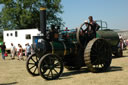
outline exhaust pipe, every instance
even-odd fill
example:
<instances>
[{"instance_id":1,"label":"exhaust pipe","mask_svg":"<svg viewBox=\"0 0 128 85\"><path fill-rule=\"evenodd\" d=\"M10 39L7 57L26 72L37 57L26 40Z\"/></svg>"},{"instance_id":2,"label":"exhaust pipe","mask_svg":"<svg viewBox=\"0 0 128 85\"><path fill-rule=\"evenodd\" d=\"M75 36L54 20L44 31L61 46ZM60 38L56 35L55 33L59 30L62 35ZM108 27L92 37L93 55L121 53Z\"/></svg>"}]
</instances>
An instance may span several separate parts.
<instances>
[{"instance_id":1,"label":"exhaust pipe","mask_svg":"<svg viewBox=\"0 0 128 85\"><path fill-rule=\"evenodd\" d=\"M43 32L43 36L47 37L46 36L46 8L42 8L41 6L40 11L40 30L42 34Z\"/></svg>"}]
</instances>

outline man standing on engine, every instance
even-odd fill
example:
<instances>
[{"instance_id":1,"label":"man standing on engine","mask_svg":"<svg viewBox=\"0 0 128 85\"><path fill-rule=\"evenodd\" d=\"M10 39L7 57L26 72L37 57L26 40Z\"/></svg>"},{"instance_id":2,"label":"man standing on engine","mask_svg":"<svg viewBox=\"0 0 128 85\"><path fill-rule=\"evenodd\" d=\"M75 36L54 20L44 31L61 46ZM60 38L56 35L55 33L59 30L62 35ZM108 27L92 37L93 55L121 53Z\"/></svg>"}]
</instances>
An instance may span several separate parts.
<instances>
[{"instance_id":1,"label":"man standing on engine","mask_svg":"<svg viewBox=\"0 0 128 85\"><path fill-rule=\"evenodd\" d=\"M89 16L88 18L89 20L89 24L91 24L94 30L94 32L93 32L96 38L96 31L98 31L100 27L96 22L97 21L94 21L92 16Z\"/></svg>"}]
</instances>

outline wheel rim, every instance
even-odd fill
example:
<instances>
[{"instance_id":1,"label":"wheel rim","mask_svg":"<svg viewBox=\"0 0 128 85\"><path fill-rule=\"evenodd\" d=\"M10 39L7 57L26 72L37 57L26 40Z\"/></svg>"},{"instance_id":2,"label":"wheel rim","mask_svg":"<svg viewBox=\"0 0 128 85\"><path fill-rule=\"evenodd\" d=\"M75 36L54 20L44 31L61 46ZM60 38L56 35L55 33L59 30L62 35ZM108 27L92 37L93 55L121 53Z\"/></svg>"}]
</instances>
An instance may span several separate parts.
<instances>
[{"instance_id":1,"label":"wheel rim","mask_svg":"<svg viewBox=\"0 0 128 85\"><path fill-rule=\"evenodd\" d=\"M39 74L38 70L38 66L39 58L34 54L35 55L30 55L27 60L26 65L27 70L30 74L34 76L38 76Z\"/></svg>"},{"instance_id":2,"label":"wheel rim","mask_svg":"<svg viewBox=\"0 0 128 85\"><path fill-rule=\"evenodd\" d=\"M56 79L60 76L63 71L63 62L62 61L58 56L50 54L46 54L46 55L42 57L39 63L39 72L42 77L47 80L51 80Z\"/></svg>"},{"instance_id":3,"label":"wheel rim","mask_svg":"<svg viewBox=\"0 0 128 85\"><path fill-rule=\"evenodd\" d=\"M112 58L111 57L111 53L112 55L111 50L111 49L109 45L105 40L101 39L93 39L93 40L89 42L86 48L84 58L85 56L85 62L88 68L93 72L98 72L107 71L107 70L110 66Z\"/></svg>"}]
</instances>

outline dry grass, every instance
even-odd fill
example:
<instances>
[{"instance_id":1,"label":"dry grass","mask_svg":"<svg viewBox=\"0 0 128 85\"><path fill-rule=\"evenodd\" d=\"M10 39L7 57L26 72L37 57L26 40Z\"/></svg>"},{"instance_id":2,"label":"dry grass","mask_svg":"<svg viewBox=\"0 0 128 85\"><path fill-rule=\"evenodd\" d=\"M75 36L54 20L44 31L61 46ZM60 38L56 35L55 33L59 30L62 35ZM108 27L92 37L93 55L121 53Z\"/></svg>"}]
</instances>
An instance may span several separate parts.
<instances>
[{"instance_id":1,"label":"dry grass","mask_svg":"<svg viewBox=\"0 0 128 85\"><path fill-rule=\"evenodd\" d=\"M7 57L5 61L1 59L1 54L0 57L0 85L128 85L128 56L128 50L124 52L124 56L126 57L116 58L115 58L112 60L111 69L109 72L101 73L92 73L85 70L87 69L83 69L80 71L67 71L65 68L62 77L61 76L58 80L48 81L45 80L39 76L35 77L32 77L26 70L25 63L26 63L25 61L11 60L10 61L10 57Z\"/></svg>"}]
</instances>

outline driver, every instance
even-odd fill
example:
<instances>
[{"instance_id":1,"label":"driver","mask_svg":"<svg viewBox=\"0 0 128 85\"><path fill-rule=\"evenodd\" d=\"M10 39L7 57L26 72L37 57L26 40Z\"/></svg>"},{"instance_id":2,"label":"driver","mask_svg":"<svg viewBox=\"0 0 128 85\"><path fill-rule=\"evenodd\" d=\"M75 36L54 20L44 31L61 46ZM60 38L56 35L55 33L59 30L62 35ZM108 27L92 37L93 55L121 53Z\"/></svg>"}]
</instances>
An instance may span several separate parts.
<instances>
[{"instance_id":1,"label":"driver","mask_svg":"<svg viewBox=\"0 0 128 85\"><path fill-rule=\"evenodd\" d=\"M100 27L96 22L97 21L94 21L92 16L89 16L88 19L89 19L89 23L92 25L96 32L97 31L98 31Z\"/></svg>"},{"instance_id":2,"label":"driver","mask_svg":"<svg viewBox=\"0 0 128 85\"><path fill-rule=\"evenodd\" d=\"M92 38L96 37L96 31L98 31L100 27L95 21L94 21L92 16L90 16L88 17L89 21L90 22L86 21L85 20L85 25L88 27L85 29L85 33L87 33L89 35L90 39L94 39Z\"/></svg>"}]
</instances>

